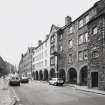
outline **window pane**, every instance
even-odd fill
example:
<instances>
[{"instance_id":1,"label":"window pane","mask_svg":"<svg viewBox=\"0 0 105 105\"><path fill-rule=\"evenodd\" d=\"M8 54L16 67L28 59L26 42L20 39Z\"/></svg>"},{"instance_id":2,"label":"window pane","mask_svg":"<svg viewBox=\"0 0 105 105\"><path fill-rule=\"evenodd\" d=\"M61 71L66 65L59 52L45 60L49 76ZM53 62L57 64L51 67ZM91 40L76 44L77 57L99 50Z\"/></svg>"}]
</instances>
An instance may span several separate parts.
<instances>
[{"instance_id":1,"label":"window pane","mask_svg":"<svg viewBox=\"0 0 105 105\"><path fill-rule=\"evenodd\" d=\"M89 16L88 14L85 18L85 23L87 24L89 21Z\"/></svg>"},{"instance_id":2,"label":"window pane","mask_svg":"<svg viewBox=\"0 0 105 105\"><path fill-rule=\"evenodd\" d=\"M79 23L79 27L80 29L83 25L83 20L80 20Z\"/></svg>"},{"instance_id":3,"label":"window pane","mask_svg":"<svg viewBox=\"0 0 105 105\"><path fill-rule=\"evenodd\" d=\"M88 33L85 33L84 36L84 42L88 42L89 41L88 38Z\"/></svg>"},{"instance_id":4,"label":"window pane","mask_svg":"<svg viewBox=\"0 0 105 105\"><path fill-rule=\"evenodd\" d=\"M80 35L78 41L79 44L82 44L83 42L83 35Z\"/></svg>"},{"instance_id":5,"label":"window pane","mask_svg":"<svg viewBox=\"0 0 105 105\"><path fill-rule=\"evenodd\" d=\"M84 51L84 59L87 60L88 58L88 51L86 51L88 50Z\"/></svg>"},{"instance_id":6,"label":"window pane","mask_svg":"<svg viewBox=\"0 0 105 105\"><path fill-rule=\"evenodd\" d=\"M99 57L99 55L98 51L93 51L92 53L92 57L95 58Z\"/></svg>"},{"instance_id":7,"label":"window pane","mask_svg":"<svg viewBox=\"0 0 105 105\"><path fill-rule=\"evenodd\" d=\"M82 61L83 59L83 52L79 52L78 57L79 61Z\"/></svg>"},{"instance_id":8,"label":"window pane","mask_svg":"<svg viewBox=\"0 0 105 105\"><path fill-rule=\"evenodd\" d=\"M93 34L97 34L98 31L96 26L93 30Z\"/></svg>"},{"instance_id":9,"label":"window pane","mask_svg":"<svg viewBox=\"0 0 105 105\"><path fill-rule=\"evenodd\" d=\"M73 46L73 41L71 40L69 40L69 48L72 48Z\"/></svg>"}]
</instances>

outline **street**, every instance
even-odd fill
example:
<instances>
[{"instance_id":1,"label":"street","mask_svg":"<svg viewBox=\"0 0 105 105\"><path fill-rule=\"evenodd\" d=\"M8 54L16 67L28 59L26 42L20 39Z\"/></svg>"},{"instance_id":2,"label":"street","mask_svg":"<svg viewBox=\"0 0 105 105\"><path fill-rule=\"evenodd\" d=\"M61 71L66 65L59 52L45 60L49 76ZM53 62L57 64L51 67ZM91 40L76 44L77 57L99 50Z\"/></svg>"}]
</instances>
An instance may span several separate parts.
<instances>
[{"instance_id":1,"label":"street","mask_svg":"<svg viewBox=\"0 0 105 105\"><path fill-rule=\"evenodd\" d=\"M99 95L94 93L90 93L82 91L76 90L72 87L68 86L69 85L59 86L60 87L49 85L49 84L45 82L35 81L31 81L27 84L21 84L21 86L20 87L16 86L13 87L16 93L20 100L20 102L19 103L23 105L78 105L76 104L81 105L105 105L105 96L103 95Z\"/></svg>"}]
</instances>

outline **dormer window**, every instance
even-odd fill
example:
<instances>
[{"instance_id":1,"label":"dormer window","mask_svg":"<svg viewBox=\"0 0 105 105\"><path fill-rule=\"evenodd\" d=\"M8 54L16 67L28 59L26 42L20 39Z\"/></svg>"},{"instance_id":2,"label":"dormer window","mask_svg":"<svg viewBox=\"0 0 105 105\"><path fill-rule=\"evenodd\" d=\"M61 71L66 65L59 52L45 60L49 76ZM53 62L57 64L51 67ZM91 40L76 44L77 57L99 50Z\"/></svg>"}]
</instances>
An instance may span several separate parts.
<instances>
[{"instance_id":1,"label":"dormer window","mask_svg":"<svg viewBox=\"0 0 105 105\"><path fill-rule=\"evenodd\" d=\"M82 18L79 22L79 28L83 27L83 20Z\"/></svg>"},{"instance_id":2,"label":"dormer window","mask_svg":"<svg viewBox=\"0 0 105 105\"><path fill-rule=\"evenodd\" d=\"M89 21L89 16L88 14L85 18L85 23L86 25Z\"/></svg>"}]
</instances>

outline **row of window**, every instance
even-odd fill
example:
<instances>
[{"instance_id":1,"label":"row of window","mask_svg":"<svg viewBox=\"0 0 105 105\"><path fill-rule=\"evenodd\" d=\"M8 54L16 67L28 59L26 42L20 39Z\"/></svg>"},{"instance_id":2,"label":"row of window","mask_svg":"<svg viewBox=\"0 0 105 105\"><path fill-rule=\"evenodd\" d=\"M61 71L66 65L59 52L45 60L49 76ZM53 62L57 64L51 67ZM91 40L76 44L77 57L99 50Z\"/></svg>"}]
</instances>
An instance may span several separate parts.
<instances>
[{"instance_id":1,"label":"row of window","mask_svg":"<svg viewBox=\"0 0 105 105\"><path fill-rule=\"evenodd\" d=\"M86 31L86 33L79 35L78 39L78 43L79 45L89 41L89 35ZM93 36L94 35L97 34L98 30L97 27L94 27L92 31ZM72 39L68 41L69 48L72 48L73 46L73 40Z\"/></svg>"},{"instance_id":2,"label":"row of window","mask_svg":"<svg viewBox=\"0 0 105 105\"><path fill-rule=\"evenodd\" d=\"M78 28L80 28L87 24L89 21L89 15L86 16L82 19L80 20L78 24ZM72 25L69 29L69 33L73 33L73 27Z\"/></svg>"},{"instance_id":3,"label":"row of window","mask_svg":"<svg viewBox=\"0 0 105 105\"><path fill-rule=\"evenodd\" d=\"M39 54L33 58L33 61L37 61L41 59L43 59L43 52ZM48 53L46 49L44 52L44 57L47 57L48 55Z\"/></svg>"},{"instance_id":4,"label":"row of window","mask_svg":"<svg viewBox=\"0 0 105 105\"><path fill-rule=\"evenodd\" d=\"M33 65L33 69L37 68L41 68L43 66L47 66L47 62L48 63L46 59L43 63L43 61L37 63Z\"/></svg>"}]
</instances>

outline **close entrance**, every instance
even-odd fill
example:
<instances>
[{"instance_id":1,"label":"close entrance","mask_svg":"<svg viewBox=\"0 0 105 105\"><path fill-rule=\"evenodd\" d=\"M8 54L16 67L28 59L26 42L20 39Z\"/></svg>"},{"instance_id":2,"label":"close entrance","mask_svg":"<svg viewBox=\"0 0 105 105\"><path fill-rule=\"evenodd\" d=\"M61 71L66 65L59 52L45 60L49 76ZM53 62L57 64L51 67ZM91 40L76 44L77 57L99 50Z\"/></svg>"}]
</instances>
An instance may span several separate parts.
<instances>
[{"instance_id":1,"label":"close entrance","mask_svg":"<svg viewBox=\"0 0 105 105\"><path fill-rule=\"evenodd\" d=\"M92 79L92 87L98 87L98 72L93 72L91 73Z\"/></svg>"}]
</instances>

